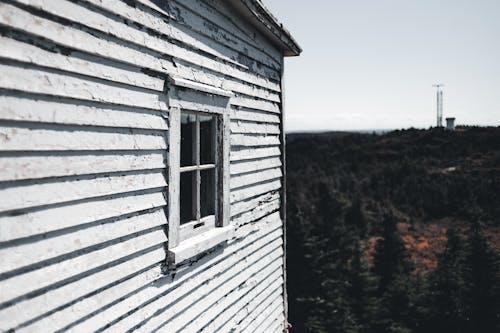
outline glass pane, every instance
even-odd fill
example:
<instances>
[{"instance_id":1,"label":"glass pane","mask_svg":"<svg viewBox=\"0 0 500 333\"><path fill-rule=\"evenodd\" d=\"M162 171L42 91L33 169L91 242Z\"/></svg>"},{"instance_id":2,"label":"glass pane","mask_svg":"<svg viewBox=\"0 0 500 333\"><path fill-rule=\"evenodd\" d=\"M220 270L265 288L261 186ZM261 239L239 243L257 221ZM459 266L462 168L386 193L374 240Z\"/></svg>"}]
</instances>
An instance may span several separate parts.
<instances>
[{"instance_id":1,"label":"glass pane","mask_svg":"<svg viewBox=\"0 0 500 333\"><path fill-rule=\"evenodd\" d=\"M181 113L181 155L180 153L181 166L187 166L196 165L196 160L194 157L195 138L196 122L196 116L192 114L185 113Z\"/></svg>"},{"instance_id":2,"label":"glass pane","mask_svg":"<svg viewBox=\"0 0 500 333\"><path fill-rule=\"evenodd\" d=\"M206 170L201 170L201 185L200 189L201 211L201 217L212 215L215 213L215 169L210 169Z\"/></svg>"},{"instance_id":3,"label":"glass pane","mask_svg":"<svg viewBox=\"0 0 500 333\"><path fill-rule=\"evenodd\" d=\"M199 115L200 125L200 164L213 164L215 161L215 151L214 147L215 143L215 117L213 116Z\"/></svg>"},{"instance_id":4,"label":"glass pane","mask_svg":"<svg viewBox=\"0 0 500 333\"><path fill-rule=\"evenodd\" d=\"M196 204L195 200L196 190L196 171L192 172L182 172L180 175L180 222L181 224L196 220Z\"/></svg>"}]
</instances>

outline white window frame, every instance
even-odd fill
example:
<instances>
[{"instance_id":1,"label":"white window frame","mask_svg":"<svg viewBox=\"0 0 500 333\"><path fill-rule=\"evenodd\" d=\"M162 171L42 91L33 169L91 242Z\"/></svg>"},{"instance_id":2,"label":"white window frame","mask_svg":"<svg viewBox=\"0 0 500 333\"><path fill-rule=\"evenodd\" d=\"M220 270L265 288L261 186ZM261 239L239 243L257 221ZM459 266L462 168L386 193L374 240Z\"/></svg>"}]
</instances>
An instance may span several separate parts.
<instances>
[{"instance_id":1,"label":"white window frame","mask_svg":"<svg viewBox=\"0 0 500 333\"><path fill-rule=\"evenodd\" d=\"M169 150L168 173L168 264L177 264L202 254L232 237L235 228L230 225L230 190L229 177L230 127L230 105L229 100L233 93L218 88L182 79L171 78L169 90ZM181 112L196 113L214 115L216 120L215 139L215 215L206 217L205 226L194 228L197 220L180 225L180 178L181 168L180 164L181 118ZM210 96L216 103L218 107L212 107L206 98L202 98L204 105L197 106L190 102L185 102L179 91L192 96ZM221 104L227 107L221 108Z\"/></svg>"}]
</instances>

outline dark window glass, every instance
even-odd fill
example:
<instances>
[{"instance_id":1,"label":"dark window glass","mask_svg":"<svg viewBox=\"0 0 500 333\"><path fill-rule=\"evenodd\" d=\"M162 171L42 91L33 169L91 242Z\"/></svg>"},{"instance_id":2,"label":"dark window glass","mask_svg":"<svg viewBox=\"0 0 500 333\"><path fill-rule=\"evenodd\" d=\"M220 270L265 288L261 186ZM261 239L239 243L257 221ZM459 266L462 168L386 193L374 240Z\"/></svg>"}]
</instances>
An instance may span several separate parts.
<instances>
[{"instance_id":1,"label":"dark window glass","mask_svg":"<svg viewBox=\"0 0 500 333\"><path fill-rule=\"evenodd\" d=\"M180 175L180 222L181 224L195 220L196 220L196 203L194 197L196 193L196 171L192 172L182 172Z\"/></svg>"},{"instance_id":2,"label":"dark window glass","mask_svg":"<svg viewBox=\"0 0 500 333\"><path fill-rule=\"evenodd\" d=\"M181 113L181 143L180 166L191 166L196 164L196 160L194 156L195 143L196 120L196 116L192 114Z\"/></svg>"},{"instance_id":3,"label":"dark window glass","mask_svg":"<svg viewBox=\"0 0 500 333\"><path fill-rule=\"evenodd\" d=\"M201 210L201 217L209 216L210 215L214 215L215 211L215 169L209 169L205 170L201 170L200 198Z\"/></svg>"},{"instance_id":4,"label":"dark window glass","mask_svg":"<svg viewBox=\"0 0 500 333\"><path fill-rule=\"evenodd\" d=\"M199 115L200 127L200 164L211 164L215 163L215 120L214 116Z\"/></svg>"}]
</instances>

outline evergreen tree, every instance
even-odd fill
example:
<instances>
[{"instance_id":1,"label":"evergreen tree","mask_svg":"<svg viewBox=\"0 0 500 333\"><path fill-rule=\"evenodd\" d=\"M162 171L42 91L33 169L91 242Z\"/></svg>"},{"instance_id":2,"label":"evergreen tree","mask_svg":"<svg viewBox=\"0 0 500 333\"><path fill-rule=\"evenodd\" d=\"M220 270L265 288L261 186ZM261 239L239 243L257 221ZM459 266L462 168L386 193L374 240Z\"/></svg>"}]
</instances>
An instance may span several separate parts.
<instances>
[{"instance_id":1,"label":"evergreen tree","mask_svg":"<svg viewBox=\"0 0 500 333\"><path fill-rule=\"evenodd\" d=\"M378 279L378 286L377 290L378 300L376 315L372 329L372 331L379 332L399 332L397 333L411 332L410 328L413 321L412 292L412 288L409 275L411 271L411 266L408 260L405 248L396 226L396 222L393 216L387 215L384 221L384 226L382 238L377 243L373 270Z\"/></svg>"},{"instance_id":2,"label":"evergreen tree","mask_svg":"<svg viewBox=\"0 0 500 333\"><path fill-rule=\"evenodd\" d=\"M463 276L465 289L464 302L466 305L466 320L467 318L466 332L500 332L500 276L499 255L489 245L482 232L480 223L477 220L471 223L467 241L464 272Z\"/></svg>"},{"instance_id":3,"label":"evergreen tree","mask_svg":"<svg viewBox=\"0 0 500 333\"><path fill-rule=\"evenodd\" d=\"M321 198L317 204L319 221L313 235L309 237L312 241L307 242L310 252L315 254L309 259L312 264L315 282L309 295L301 300L308 313L306 324L307 332L369 333L369 323L373 312L372 297L374 284L360 244L360 235L359 224L353 222L352 218L348 223L344 216L361 208L352 209L353 205L346 210L346 204L339 201L339 197L324 184L320 185Z\"/></svg>"},{"instance_id":4,"label":"evergreen tree","mask_svg":"<svg viewBox=\"0 0 500 333\"><path fill-rule=\"evenodd\" d=\"M367 220L364 213L361 200L359 198L355 198L348 210L345 217L346 224L351 226L355 226L358 230L360 239L366 235L367 231Z\"/></svg>"},{"instance_id":5,"label":"evergreen tree","mask_svg":"<svg viewBox=\"0 0 500 333\"><path fill-rule=\"evenodd\" d=\"M349 282L349 287L347 291L349 297L351 310L356 320L358 332L362 332L371 333L371 326L375 312L375 303L374 294L376 287L376 282L370 271L370 267L369 266L362 248L358 239L357 244L357 248L352 259L351 259L349 267L349 275L347 279Z\"/></svg>"},{"instance_id":6,"label":"evergreen tree","mask_svg":"<svg viewBox=\"0 0 500 333\"><path fill-rule=\"evenodd\" d=\"M422 317L425 322L423 326L425 332L462 332L466 319L465 314L463 273L464 265L464 249L463 242L455 229L448 229L447 234L447 242L444 250L438 257L438 265L435 271L431 273L428 279L428 289L425 296L427 306L422 309Z\"/></svg>"},{"instance_id":7,"label":"evergreen tree","mask_svg":"<svg viewBox=\"0 0 500 333\"><path fill-rule=\"evenodd\" d=\"M380 296L386 291L388 287L395 278L400 275L408 275L412 269L402 240L397 229L396 222L392 215L386 215L384 221L382 238L378 240L375 249L373 273L379 278L378 289L378 295Z\"/></svg>"}]
</instances>

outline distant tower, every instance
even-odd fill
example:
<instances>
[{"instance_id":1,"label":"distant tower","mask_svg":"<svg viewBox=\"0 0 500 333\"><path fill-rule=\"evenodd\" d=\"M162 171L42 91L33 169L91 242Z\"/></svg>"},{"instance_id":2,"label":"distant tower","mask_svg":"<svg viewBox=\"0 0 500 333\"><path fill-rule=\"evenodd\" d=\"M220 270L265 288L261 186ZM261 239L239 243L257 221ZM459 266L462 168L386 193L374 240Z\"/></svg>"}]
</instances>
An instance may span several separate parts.
<instances>
[{"instance_id":1,"label":"distant tower","mask_svg":"<svg viewBox=\"0 0 500 333\"><path fill-rule=\"evenodd\" d=\"M442 88L445 84L435 84L434 87L436 87L437 105L437 127L443 127L442 120L443 122L443 93Z\"/></svg>"}]
</instances>

